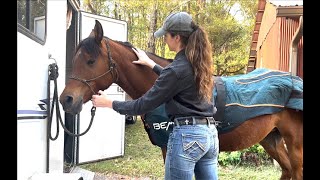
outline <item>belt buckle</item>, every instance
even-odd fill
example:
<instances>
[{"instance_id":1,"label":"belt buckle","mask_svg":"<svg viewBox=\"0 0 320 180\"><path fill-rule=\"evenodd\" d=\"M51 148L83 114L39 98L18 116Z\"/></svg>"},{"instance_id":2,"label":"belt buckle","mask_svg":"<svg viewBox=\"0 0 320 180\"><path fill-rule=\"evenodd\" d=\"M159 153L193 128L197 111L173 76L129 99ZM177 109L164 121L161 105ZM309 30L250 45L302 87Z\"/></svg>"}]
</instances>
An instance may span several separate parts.
<instances>
[{"instance_id":1,"label":"belt buckle","mask_svg":"<svg viewBox=\"0 0 320 180\"><path fill-rule=\"evenodd\" d=\"M210 127L211 123L210 122L210 117L205 117L205 118L207 122L208 127Z\"/></svg>"},{"instance_id":2,"label":"belt buckle","mask_svg":"<svg viewBox=\"0 0 320 180\"><path fill-rule=\"evenodd\" d=\"M192 121L193 125L194 125L198 124L196 122L196 120L194 116L192 116L192 119L193 123Z\"/></svg>"}]
</instances>

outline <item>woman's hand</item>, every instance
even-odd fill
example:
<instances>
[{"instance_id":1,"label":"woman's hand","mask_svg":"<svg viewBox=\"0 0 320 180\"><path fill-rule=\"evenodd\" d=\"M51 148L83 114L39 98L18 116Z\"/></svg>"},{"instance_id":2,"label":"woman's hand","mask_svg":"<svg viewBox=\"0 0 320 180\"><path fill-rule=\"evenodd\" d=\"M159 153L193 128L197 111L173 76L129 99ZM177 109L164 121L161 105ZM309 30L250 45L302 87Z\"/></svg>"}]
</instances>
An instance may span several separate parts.
<instances>
[{"instance_id":1,"label":"woman's hand","mask_svg":"<svg viewBox=\"0 0 320 180\"><path fill-rule=\"evenodd\" d=\"M99 90L98 95L93 95L91 101L92 99L92 103L94 107L105 107L112 108L112 106L113 100L109 99L107 96L104 92L105 91Z\"/></svg>"},{"instance_id":2,"label":"woman's hand","mask_svg":"<svg viewBox=\"0 0 320 180\"><path fill-rule=\"evenodd\" d=\"M145 65L151 68L152 69L156 64L155 62L148 57L144 51L137 48L137 50L133 48L131 49L134 51L138 58L138 61L133 61L134 65L135 64Z\"/></svg>"}]
</instances>

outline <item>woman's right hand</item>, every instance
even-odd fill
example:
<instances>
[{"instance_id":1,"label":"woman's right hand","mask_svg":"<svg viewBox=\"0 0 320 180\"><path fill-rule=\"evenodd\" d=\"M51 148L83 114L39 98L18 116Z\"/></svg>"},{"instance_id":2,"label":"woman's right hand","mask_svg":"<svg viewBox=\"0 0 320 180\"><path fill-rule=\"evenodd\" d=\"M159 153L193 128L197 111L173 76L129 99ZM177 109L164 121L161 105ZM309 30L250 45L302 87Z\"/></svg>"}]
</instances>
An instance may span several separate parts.
<instances>
[{"instance_id":1,"label":"woman's right hand","mask_svg":"<svg viewBox=\"0 0 320 180\"><path fill-rule=\"evenodd\" d=\"M132 49L135 53L137 55L138 59L137 61L133 61L132 63L136 64L145 65L151 68L153 68L156 64L153 60L148 57L144 51L137 48L137 49L132 48Z\"/></svg>"}]
</instances>

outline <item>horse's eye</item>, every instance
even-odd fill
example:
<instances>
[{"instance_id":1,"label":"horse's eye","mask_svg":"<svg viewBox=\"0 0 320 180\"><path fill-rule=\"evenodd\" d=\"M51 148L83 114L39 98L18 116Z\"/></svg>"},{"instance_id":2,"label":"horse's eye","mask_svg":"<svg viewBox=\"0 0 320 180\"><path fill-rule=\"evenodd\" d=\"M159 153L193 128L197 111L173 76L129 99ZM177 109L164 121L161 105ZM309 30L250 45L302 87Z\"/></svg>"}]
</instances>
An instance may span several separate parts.
<instances>
[{"instance_id":1,"label":"horse's eye","mask_svg":"<svg viewBox=\"0 0 320 180\"><path fill-rule=\"evenodd\" d=\"M91 59L90 58L87 62L88 65L92 65L95 61L96 60Z\"/></svg>"}]
</instances>

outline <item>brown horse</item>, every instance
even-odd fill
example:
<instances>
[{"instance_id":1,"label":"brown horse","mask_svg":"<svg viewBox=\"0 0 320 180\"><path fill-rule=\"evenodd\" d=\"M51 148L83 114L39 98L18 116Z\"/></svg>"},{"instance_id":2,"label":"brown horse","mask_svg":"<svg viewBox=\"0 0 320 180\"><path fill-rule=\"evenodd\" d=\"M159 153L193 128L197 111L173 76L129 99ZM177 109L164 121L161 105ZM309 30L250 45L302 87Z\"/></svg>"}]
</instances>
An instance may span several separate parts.
<instances>
[{"instance_id":1,"label":"brown horse","mask_svg":"<svg viewBox=\"0 0 320 180\"><path fill-rule=\"evenodd\" d=\"M144 93L150 89L156 80L157 76L151 69L145 66L132 64L132 62L138 59L130 47L120 42L112 40L104 36L102 26L97 20L96 24L89 37L80 42L76 50L73 60L73 64L72 75L67 83L65 88L60 97L60 102L66 112L73 114L81 113L82 104L87 102L91 99L92 95L97 93L101 89L106 89L113 83L117 84L134 99L141 97ZM219 134L220 147L220 151L235 151L250 147L255 144L260 143L269 155L278 162L282 169L282 174L280 179L294 179L299 180L303 179L303 120L302 111L285 108L277 113L255 117L246 121L231 131L223 134ZM171 62L148 52L148 56L160 65L164 67ZM163 157L165 158L166 148L162 148Z\"/></svg>"}]
</instances>

